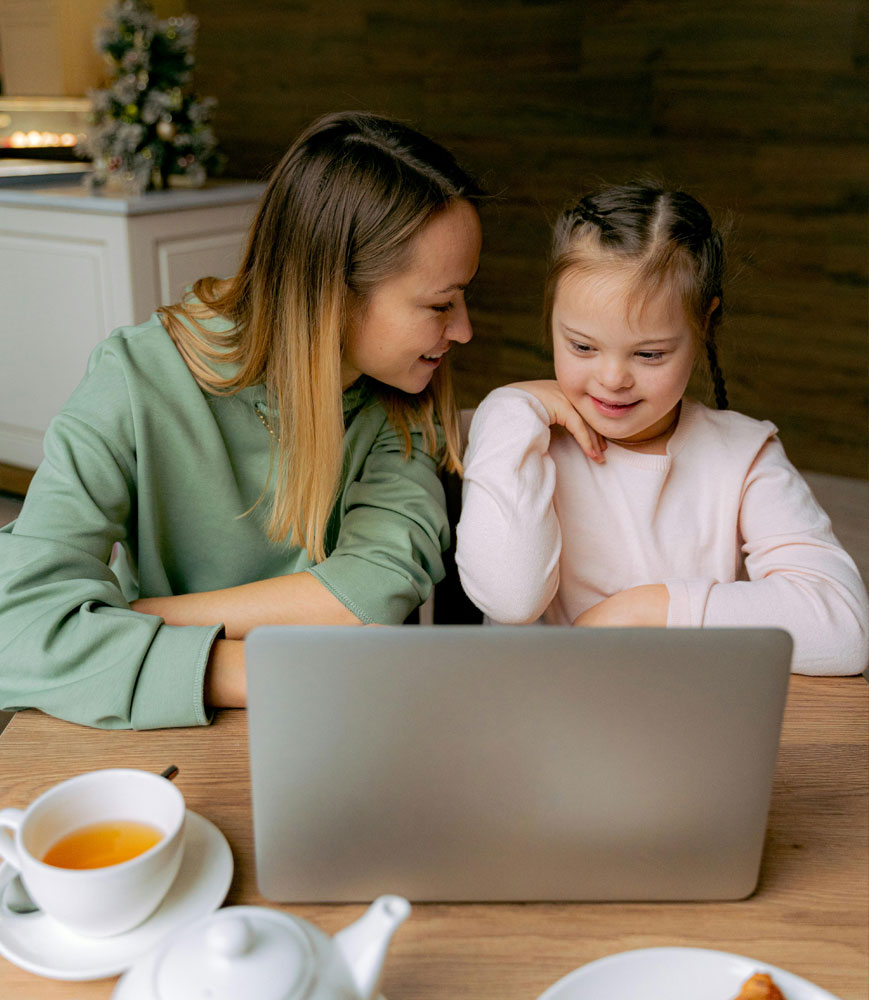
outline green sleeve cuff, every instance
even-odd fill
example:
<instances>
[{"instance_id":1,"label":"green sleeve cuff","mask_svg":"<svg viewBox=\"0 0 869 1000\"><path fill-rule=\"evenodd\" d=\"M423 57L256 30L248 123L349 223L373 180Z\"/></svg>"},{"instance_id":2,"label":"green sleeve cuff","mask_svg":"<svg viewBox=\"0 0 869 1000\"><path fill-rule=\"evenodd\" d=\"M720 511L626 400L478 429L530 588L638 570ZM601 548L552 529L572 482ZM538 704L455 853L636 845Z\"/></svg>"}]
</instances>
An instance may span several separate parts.
<instances>
[{"instance_id":1,"label":"green sleeve cuff","mask_svg":"<svg viewBox=\"0 0 869 1000\"><path fill-rule=\"evenodd\" d=\"M212 720L205 707L203 697L204 676L212 645L223 634L223 624L213 626L172 626L164 625L157 630L142 664L133 698L131 713L131 724L133 729L152 729L208 725Z\"/></svg>"},{"instance_id":2,"label":"green sleeve cuff","mask_svg":"<svg viewBox=\"0 0 869 1000\"><path fill-rule=\"evenodd\" d=\"M431 579L421 571L416 581L395 570L386 572L383 566L376 565L356 555L333 553L326 561L306 570L313 575L364 624L401 624L414 609L424 602L431 588Z\"/></svg>"}]
</instances>

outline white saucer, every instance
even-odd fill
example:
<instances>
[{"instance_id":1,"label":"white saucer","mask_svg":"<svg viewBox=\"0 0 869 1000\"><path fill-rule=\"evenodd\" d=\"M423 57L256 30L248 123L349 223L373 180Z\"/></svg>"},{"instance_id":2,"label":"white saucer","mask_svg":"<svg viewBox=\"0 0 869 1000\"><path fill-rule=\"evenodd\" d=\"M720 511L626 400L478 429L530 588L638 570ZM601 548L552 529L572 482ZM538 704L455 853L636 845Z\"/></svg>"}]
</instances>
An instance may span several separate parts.
<instances>
[{"instance_id":1,"label":"white saucer","mask_svg":"<svg viewBox=\"0 0 869 1000\"><path fill-rule=\"evenodd\" d=\"M659 947L622 952L591 962L570 973L545 991L537 1000L598 1000L602 997L641 997L645 1000L731 1000L738 995L743 983L755 973L768 973L788 1000L839 1000L833 994L785 970L751 958L719 951L684 947Z\"/></svg>"},{"instance_id":2,"label":"white saucer","mask_svg":"<svg viewBox=\"0 0 869 1000\"><path fill-rule=\"evenodd\" d=\"M64 980L95 980L119 975L150 950L172 929L213 912L220 906L229 888L233 871L232 854L224 835L212 822L187 809L184 854L179 872L166 898L150 918L129 932L109 938L89 938L74 934L40 911L29 914L16 914L0 906L0 953L11 962L30 972L49 978Z\"/></svg>"}]
</instances>

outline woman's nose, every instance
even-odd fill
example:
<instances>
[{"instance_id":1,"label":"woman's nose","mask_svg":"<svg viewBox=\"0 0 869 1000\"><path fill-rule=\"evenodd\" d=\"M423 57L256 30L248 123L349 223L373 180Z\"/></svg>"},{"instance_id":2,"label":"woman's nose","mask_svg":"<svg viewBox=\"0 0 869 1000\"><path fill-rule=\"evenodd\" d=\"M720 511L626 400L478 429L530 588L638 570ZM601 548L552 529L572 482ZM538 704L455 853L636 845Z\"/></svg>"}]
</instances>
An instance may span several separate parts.
<instances>
[{"instance_id":1,"label":"woman's nose","mask_svg":"<svg viewBox=\"0 0 869 1000\"><path fill-rule=\"evenodd\" d=\"M460 343L466 343L473 337L473 331L469 315L465 304L463 303L456 306L455 310L450 317L450 321L445 331L448 339Z\"/></svg>"}]
</instances>

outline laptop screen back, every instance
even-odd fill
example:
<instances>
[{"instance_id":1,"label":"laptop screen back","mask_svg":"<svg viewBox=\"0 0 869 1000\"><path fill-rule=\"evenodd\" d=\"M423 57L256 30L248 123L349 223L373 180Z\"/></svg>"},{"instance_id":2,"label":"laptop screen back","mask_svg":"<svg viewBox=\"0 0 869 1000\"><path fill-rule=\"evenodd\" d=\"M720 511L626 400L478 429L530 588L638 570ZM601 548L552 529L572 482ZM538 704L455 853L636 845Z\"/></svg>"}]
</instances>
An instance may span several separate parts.
<instances>
[{"instance_id":1,"label":"laptop screen back","mask_svg":"<svg viewBox=\"0 0 869 1000\"><path fill-rule=\"evenodd\" d=\"M280 902L364 901L388 891L419 901L728 899L746 897L756 886L789 671L792 640L784 631L768 629L575 629L546 626L508 627L450 626L381 628L268 626L252 632L246 644L254 830L260 891Z\"/></svg>"}]
</instances>

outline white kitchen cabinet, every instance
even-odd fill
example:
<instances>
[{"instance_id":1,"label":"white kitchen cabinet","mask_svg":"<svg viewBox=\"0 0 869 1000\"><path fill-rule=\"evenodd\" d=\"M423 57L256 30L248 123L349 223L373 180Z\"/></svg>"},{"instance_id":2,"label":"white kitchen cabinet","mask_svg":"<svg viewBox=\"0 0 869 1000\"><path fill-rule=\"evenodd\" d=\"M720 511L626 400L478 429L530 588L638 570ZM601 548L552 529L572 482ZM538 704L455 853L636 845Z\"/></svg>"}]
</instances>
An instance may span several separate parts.
<instances>
[{"instance_id":1,"label":"white kitchen cabinet","mask_svg":"<svg viewBox=\"0 0 869 1000\"><path fill-rule=\"evenodd\" d=\"M94 195L82 187L0 189L0 464L33 470L42 459L42 438L48 425L82 377L90 350L115 327L144 321L157 306L179 300L185 286L203 275L229 276L237 269L254 209L265 187L261 184L216 183L199 190L172 190L131 198Z\"/></svg>"}]
</instances>

